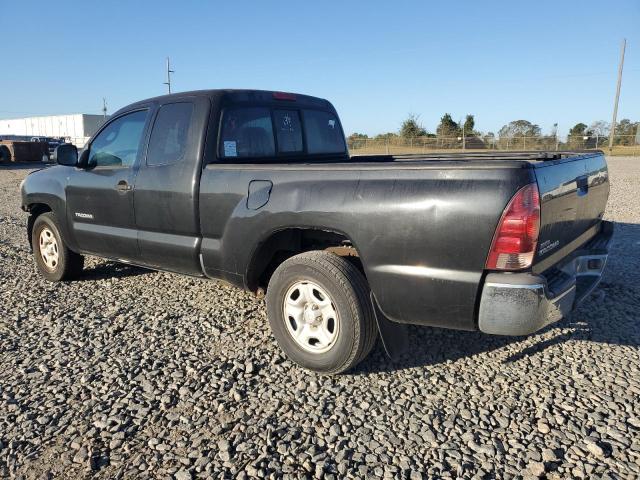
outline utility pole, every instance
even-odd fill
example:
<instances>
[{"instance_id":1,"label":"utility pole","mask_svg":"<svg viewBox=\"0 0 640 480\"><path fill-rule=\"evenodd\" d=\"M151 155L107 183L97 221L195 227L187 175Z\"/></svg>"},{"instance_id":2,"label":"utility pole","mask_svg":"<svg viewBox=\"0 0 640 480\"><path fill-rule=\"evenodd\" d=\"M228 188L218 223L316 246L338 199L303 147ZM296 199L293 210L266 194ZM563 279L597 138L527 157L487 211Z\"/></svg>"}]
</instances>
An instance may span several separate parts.
<instances>
[{"instance_id":1,"label":"utility pole","mask_svg":"<svg viewBox=\"0 0 640 480\"><path fill-rule=\"evenodd\" d=\"M463 122L462 127L462 147L464 151L466 148L466 144L465 129L465 125Z\"/></svg>"},{"instance_id":2,"label":"utility pole","mask_svg":"<svg viewBox=\"0 0 640 480\"><path fill-rule=\"evenodd\" d=\"M617 113L620 93L622 76L624 60L626 45L626 39L623 39L621 49L621 53L619 66L618 73L616 93L614 105L613 115L610 134L609 141L609 151L611 151L613 147L613 143L617 118Z\"/></svg>"},{"instance_id":3,"label":"utility pole","mask_svg":"<svg viewBox=\"0 0 640 480\"><path fill-rule=\"evenodd\" d=\"M169 57L167 57L166 61L166 65L167 81L163 83L168 86L168 93L171 94L171 79L170 75L171 73L175 73L174 71L170 69L170 61Z\"/></svg>"},{"instance_id":4,"label":"utility pole","mask_svg":"<svg viewBox=\"0 0 640 480\"><path fill-rule=\"evenodd\" d=\"M105 99L103 96L103 106L102 110L103 114L103 121L106 121L107 111L106 97Z\"/></svg>"}]
</instances>

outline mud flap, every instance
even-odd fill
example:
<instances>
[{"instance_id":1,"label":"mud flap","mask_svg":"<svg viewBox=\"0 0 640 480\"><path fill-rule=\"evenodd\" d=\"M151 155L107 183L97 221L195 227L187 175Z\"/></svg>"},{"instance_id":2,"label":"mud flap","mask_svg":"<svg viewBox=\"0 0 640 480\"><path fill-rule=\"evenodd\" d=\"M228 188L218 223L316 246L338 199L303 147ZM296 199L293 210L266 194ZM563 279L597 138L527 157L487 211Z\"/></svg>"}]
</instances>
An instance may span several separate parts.
<instances>
[{"instance_id":1,"label":"mud flap","mask_svg":"<svg viewBox=\"0 0 640 480\"><path fill-rule=\"evenodd\" d=\"M398 359L402 354L408 350L408 330L406 325L394 322L390 320L382 313L372 292L371 291L370 296L380 336L385 350L388 356L393 360Z\"/></svg>"}]
</instances>

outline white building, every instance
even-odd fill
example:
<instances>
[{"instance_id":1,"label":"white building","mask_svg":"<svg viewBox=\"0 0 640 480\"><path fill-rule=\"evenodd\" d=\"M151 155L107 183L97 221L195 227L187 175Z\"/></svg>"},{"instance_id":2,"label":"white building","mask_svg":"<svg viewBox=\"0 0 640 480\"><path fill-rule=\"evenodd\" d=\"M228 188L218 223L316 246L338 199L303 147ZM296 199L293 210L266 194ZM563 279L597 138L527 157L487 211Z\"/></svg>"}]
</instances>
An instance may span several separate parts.
<instances>
[{"instance_id":1,"label":"white building","mask_svg":"<svg viewBox=\"0 0 640 480\"><path fill-rule=\"evenodd\" d=\"M0 119L0 136L5 135L12 135L34 137L40 136L53 137L63 137L80 148L84 146L91 136L103 124L104 119L103 115L88 114L70 114L68 115L58 115L44 116L10 119Z\"/></svg>"}]
</instances>

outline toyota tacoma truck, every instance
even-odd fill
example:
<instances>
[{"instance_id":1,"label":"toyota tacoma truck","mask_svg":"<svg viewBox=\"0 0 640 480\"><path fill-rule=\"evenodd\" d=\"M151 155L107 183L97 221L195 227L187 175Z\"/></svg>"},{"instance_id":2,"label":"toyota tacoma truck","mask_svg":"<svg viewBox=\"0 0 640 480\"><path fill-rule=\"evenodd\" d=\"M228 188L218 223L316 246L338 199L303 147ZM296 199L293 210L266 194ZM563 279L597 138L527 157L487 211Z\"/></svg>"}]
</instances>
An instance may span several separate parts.
<instances>
[{"instance_id":1,"label":"toyota tacoma truck","mask_svg":"<svg viewBox=\"0 0 640 480\"><path fill-rule=\"evenodd\" d=\"M393 345L394 325L414 324L508 335L529 335L568 314L597 284L604 269L613 228L603 217L609 193L609 176L603 152L541 152L350 156L337 112L329 101L300 94L251 90L206 90L168 95L133 103L111 116L79 154L73 145L60 145L55 154L58 165L29 174L21 186L22 208L29 213L27 229L37 269L49 281L66 281L81 275L85 254L149 268L223 281L266 297L268 318L275 340L293 361L311 370L332 374L350 369L368 355L380 332L384 345Z\"/></svg>"}]
</instances>

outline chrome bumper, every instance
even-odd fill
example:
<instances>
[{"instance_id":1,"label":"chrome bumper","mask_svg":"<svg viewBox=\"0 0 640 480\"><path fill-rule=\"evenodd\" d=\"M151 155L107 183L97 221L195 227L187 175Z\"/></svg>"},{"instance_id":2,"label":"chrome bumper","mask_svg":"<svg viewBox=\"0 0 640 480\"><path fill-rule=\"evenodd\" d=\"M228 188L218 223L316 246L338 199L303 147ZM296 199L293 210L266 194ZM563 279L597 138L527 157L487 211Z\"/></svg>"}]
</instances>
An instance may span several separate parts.
<instances>
[{"instance_id":1,"label":"chrome bumper","mask_svg":"<svg viewBox=\"0 0 640 480\"><path fill-rule=\"evenodd\" d=\"M486 333L501 335L527 335L561 319L574 309L599 283L608 255L608 248L613 232L613 223L603 221L600 233L585 245L575 251L554 267L540 275L529 273L490 273L486 277L481 296L478 318L479 329Z\"/></svg>"}]
</instances>

